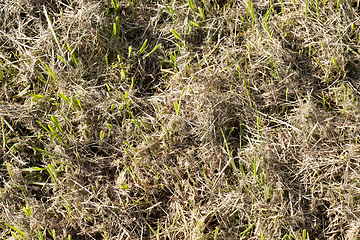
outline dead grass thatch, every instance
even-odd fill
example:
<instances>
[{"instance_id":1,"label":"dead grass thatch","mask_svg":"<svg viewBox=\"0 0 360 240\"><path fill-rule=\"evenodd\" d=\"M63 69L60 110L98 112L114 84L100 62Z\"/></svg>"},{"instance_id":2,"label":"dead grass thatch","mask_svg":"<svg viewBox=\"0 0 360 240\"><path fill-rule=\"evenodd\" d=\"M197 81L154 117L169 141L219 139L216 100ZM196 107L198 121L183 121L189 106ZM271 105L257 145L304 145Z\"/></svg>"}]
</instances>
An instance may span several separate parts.
<instances>
[{"instance_id":1,"label":"dead grass thatch","mask_svg":"<svg viewBox=\"0 0 360 240\"><path fill-rule=\"evenodd\" d=\"M0 230L3 239L357 239L360 235L360 197L359 112L359 52L360 31L359 0L327 1L181 1L3 0L0 4L0 95L1 139Z\"/></svg>"}]
</instances>

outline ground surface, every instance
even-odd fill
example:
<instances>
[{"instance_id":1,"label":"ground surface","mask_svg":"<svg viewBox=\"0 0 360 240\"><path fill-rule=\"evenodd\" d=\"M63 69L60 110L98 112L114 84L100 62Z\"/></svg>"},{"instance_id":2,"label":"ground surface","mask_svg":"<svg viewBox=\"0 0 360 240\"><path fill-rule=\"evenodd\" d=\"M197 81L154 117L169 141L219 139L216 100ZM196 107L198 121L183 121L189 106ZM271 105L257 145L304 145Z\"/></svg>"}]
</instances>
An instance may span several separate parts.
<instances>
[{"instance_id":1,"label":"ground surface","mask_svg":"<svg viewBox=\"0 0 360 240\"><path fill-rule=\"evenodd\" d=\"M0 233L3 239L357 239L360 235L360 176L358 83L360 79L360 3L355 0L262 1L224 0L153 1L139 0L120 1L62 0L3 0L0 4L0 160Z\"/></svg>"}]
</instances>

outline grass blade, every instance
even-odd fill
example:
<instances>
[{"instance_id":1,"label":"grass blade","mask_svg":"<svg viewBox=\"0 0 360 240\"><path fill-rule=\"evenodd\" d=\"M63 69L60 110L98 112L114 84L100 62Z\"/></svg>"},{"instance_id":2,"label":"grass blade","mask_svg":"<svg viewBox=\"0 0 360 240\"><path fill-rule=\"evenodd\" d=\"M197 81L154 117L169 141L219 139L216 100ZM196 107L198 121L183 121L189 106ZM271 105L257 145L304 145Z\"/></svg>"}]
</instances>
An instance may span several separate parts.
<instances>
[{"instance_id":1,"label":"grass blade","mask_svg":"<svg viewBox=\"0 0 360 240\"><path fill-rule=\"evenodd\" d=\"M48 23L48 25L50 29L56 43L58 47L63 59L64 59L65 62L67 67L70 69L71 69L71 68L66 58L58 40L54 30L52 26L52 24L47 13L45 5L43 5L44 13Z\"/></svg>"},{"instance_id":2,"label":"grass blade","mask_svg":"<svg viewBox=\"0 0 360 240\"><path fill-rule=\"evenodd\" d=\"M4 124L4 120L2 116L1 118L2 132L3 148L5 151L6 143L5 131Z\"/></svg>"},{"instance_id":3,"label":"grass blade","mask_svg":"<svg viewBox=\"0 0 360 240\"><path fill-rule=\"evenodd\" d=\"M65 95L59 92L58 93L58 94L62 99L70 104L71 104L71 102L69 98Z\"/></svg>"},{"instance_id":4,"label":"grass blade","mask_svg":"<svg viewBox=\"0 0 360 240\"><path fill-rule=\"evenodd\" d=\"M254 30L255 19L255 15L252 4L250 1L247 1L247 4L249 8L251 14L252 24L252 29Z\"/></svg>"},{"instance_id":5,"label":"grass blade","mask_svg":"<svg viewBox=\"0 0 360 240\"><path fill-rule=\"evenodd\" d=\"M142 54L145 50L147 47L147 45L148 39L146 39L143 44L139 51L139 54Z\"/></svg>"},{"instance_id":6,"label":"grass blade","mask_svg":"<svg viewBox=\"0 0 360 240\"><path fill-rule=\"evenodd\" d=\"M150 55L152 53L158 49L161 45L162 44L159 44L155 46L154 49L144 56L142 59L144 59Z\"/></svg>"},{"instance_id":7,"label":"grass blade","mask_svg":"<svg viewBox=\"0 0 360 240\"><path fill-rule=\"evenodd\" d=\"M13 178L10 167L7 161L6 163L7 169L10 177L13 181Z\"/></svg>"},{"instance_id":8,"label":"grass blade","mask_svg":"<svg viewBox=\"0 0 360 240\"><path fill-rule=\"evenodd\" d=\"M4 224L13 230L17 232L23 236L26 237L27 235L25 233L18 229L8 224Z\"/></svg>"},{"instance_id":9,"label":"grass blade","mask_svg":"<svg viewBox=\"0 0 360 240\"><path fill-rule=\"evenodd\" d=\"M61 134L63 132L61 127L57 119L53 114L51 117L51 120L59 131Z\"/></svg>"},{"instance_id":10,"label":"grass blade","mask_svg":"<svg viewBox=\"0 0 360 240\"><path fill-rule=\"evenodd\" d=\"M337 3L336 9L337 11L340 6L342 1L342 0L338 0Z\"/></svg>"},{"instance_id":11,"label":"grass blade","mask_svg":"<svg viewBox=\"0 0 360 240\"><path fill-rule=\"evenodd\" d=\"M174 30L175 29L170 29L170 30L175 37L180 40L182 40L182 39L179 33Z\"/></svg>"},{"instance_id":12,"label":"grass blade","mask_svg":"<svg viewBox=\"0 0 360 240\"><path fill-rule=\"evenodd\" d=\"M74 105L74 106L80 110L82 109L82 107L80 101L81 100L79 100L74 97L72 97L72 101Z\"/></svg>"}]
</instances>

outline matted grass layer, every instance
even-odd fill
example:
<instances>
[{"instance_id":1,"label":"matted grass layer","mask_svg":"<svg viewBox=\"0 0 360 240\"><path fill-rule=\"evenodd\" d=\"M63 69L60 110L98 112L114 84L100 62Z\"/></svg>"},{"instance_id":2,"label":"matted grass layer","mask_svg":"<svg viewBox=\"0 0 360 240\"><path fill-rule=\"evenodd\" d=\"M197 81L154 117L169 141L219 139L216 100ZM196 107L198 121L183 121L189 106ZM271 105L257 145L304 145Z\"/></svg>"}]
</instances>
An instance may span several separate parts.
<instances>
[{"instance_id":1,"label":"matted grass layer","mask_svg":"<svg viewBox=\"0 0 360 240\"><path fill-rule=\"evenodd\" d=\"M359 0L298 1L192 0L128 0L1 0L0 5L0 106L1 128L0 230L2 239L340 239L358 239L360 235L360 159L358 142L359 132L360 29Z\"/></svg>"}]
</instances>

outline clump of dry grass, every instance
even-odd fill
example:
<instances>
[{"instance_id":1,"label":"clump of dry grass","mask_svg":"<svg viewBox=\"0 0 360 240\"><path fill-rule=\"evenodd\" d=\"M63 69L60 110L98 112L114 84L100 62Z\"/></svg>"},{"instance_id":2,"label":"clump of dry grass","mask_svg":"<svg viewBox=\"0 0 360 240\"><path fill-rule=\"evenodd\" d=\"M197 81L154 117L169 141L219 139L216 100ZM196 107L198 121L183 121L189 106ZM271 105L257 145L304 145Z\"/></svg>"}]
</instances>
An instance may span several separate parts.
<instances>
[{"instance_id":1,"label":"clump of dry grass","mask_svg":"<svg viewBox=\"0 0 360 240\"><path fill-rule=\"evenodd\" d=\"M359 205L358 106L359 6L357 1L205 1L92 1L84 0L45 1L5 0L0 5L0 73L1 87L0 96L2 180L0 186L2 238L25 239L313 239L357 239L359 235Z\"/></svg>"}]
</instances>

